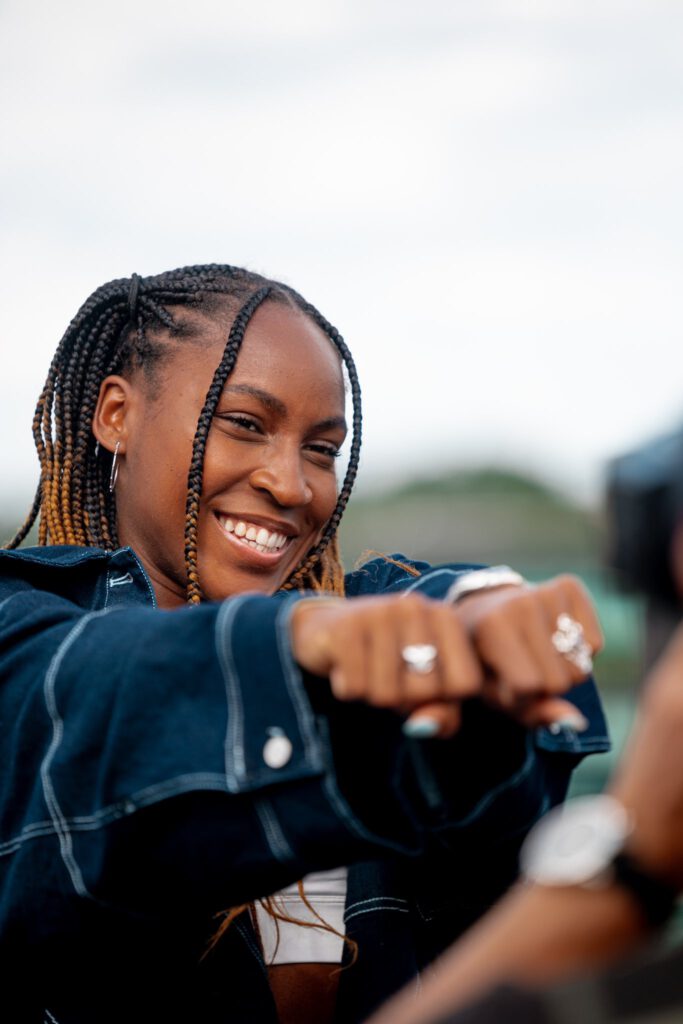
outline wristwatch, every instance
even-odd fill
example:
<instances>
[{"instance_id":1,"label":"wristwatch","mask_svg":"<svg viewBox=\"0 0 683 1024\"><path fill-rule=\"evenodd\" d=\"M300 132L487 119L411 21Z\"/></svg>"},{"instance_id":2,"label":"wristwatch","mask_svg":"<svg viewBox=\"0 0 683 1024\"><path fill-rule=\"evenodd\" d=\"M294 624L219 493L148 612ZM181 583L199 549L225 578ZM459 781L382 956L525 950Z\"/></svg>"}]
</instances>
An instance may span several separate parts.
<instances>
[{"instance_id":1,"label":"wristwatch","mask_svg":"<svg viewBox=\"0 0 683 1024\"><path fill-rule=\"evenodd\" d=\"M457 578L446 593L445 602L455 603L467 594L478 591L506 585L522 585L527 582L520 574L506 565L499 565L470 571L464 573Z\"/></svg>"},{"instance_id":2,"label":"wristwatch","mask_svg":"<svg viewBox=\"0 0 683 1024\"><path fill-rule=\"evenodd\" d=\"M577 798L552 810L537 823L526 838L520 853L521 876L528 881L545 886L577 886L593 889L617 883L632 894L649 923L654 926L662 925L672 914L677 898L677 889L645 870L627 850L628 839L633 829L633 819L621 802L607 794Z\"/></svg>"}]
</instances>

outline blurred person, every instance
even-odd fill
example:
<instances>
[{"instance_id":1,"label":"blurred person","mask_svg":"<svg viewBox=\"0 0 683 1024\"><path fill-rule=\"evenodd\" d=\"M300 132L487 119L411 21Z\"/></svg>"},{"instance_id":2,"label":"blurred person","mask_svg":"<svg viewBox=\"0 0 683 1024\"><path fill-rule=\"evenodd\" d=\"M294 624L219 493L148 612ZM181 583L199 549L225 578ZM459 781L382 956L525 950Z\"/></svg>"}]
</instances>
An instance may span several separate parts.
<instances>
[{"instance_id":1,"label":"blurred person","mask_svg":"<svg viewBox=\"0 0 683 1024\"><path fill-rule=\"evenodd\" d=\"M603 639L590 601L577 579L563 576L532 588L510 569L451 565L434 568L401 555L376 559L344 576L335 535L357 471L360 446L360 390L352 357L337 330L293 289L236 267L209 265L108 282L90 296L69 325L51 364L32 425L42 473L31 513L0 556L0 853L0 940L6 1001L16 1006L14 1019L77 1024L125 1019L216 1022L358 1022L422 968L489 907L514 878L519 843L539 814L564 798L572 769L584 755L609 746L590 670ZM349 464L339 488L334 467L346 434L344 368L350 384L354 421ZM18 548L39 516L38 546Z\"/></svg>"},{"instance_id":2,"label":"blurred person","mask_svg":"<svg viewBox=\"0 0 683 1024\"><path fill-rule=\"evenodd\" d=\"M660 650L644 681L634 728L619 765L603 796L580 798L552 812L532 829L521 851L522 881L423 976L424 986L418 999L406 991L372 1018L372 1024L415 1024L419 1022L551 1024L577 1020L606 1024L636 1020L641 1023L683 1021L683 943L661 945L662 930L673 913L683 883L683 627L683 431L677 431L614 460L609 469L610 561L626 586L639 590L646 600L648 627L646 651ZM678 624L671 633L670 624L677 615Z\"/></svg>"}]
</instances>

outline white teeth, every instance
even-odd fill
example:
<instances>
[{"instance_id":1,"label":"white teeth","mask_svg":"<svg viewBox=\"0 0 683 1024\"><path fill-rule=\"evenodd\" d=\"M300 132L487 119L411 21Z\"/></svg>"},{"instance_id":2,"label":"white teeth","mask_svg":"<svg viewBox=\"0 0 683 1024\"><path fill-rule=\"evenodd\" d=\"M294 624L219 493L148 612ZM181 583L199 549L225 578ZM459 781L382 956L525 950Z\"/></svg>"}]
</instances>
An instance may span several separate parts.
<instances>
[{"instance_id":1,"label":"white teeth","mask_svg":"<svg viewBox=\"0 0 683 1024\"><path fill-rule=\"evenodd\" d=\"M235 521L230 518L220 519L225 531L234 535L250 546L262 552L273 552L282 548L288 542L288 537L277 532L271 532L265 528L249 524L241 520Z\"/></svg>"}]
</instances>

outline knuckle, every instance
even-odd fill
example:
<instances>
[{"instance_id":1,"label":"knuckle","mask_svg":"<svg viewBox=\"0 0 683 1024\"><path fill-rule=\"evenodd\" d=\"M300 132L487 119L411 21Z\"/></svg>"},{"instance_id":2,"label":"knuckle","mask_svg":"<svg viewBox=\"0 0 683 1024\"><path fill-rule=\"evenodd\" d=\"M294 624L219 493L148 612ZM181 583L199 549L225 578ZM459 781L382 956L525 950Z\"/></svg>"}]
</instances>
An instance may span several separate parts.
<instances>
[{"instance_id":1,"label":"knuckle","mask_svg":"<svg viewBox=\"0 0 683 1024\"><path fill-rule=\"evenodd\" d=\"M585 594L585 590L581 581L576 575L568 573L563 573L556 578L558 585L562 592L569 595Z\"/></svg>"},{"instance_id":2,"label":"knuckle","mask_svg":"<svg viewBox=\"0 0 683 1024\"><path fill-rule=\"evenodd\" d=\"M499 605L483 614L475 626L475 635L478 636L491 630L495 632L506 626L509 618L509 605Z\"/></svg>"},{"instance_id":3,"label":"knuckle","mask_svg":"<svg viewBox=\"0 0 683 1024\"><path fill-rule=\"evenodd\" d=\"M428 608L431 603L428 598L421 594L411 592L403 597L397 607L404 616L409 617L416 615L420 615Z\"/></svg>"}]
</instances>

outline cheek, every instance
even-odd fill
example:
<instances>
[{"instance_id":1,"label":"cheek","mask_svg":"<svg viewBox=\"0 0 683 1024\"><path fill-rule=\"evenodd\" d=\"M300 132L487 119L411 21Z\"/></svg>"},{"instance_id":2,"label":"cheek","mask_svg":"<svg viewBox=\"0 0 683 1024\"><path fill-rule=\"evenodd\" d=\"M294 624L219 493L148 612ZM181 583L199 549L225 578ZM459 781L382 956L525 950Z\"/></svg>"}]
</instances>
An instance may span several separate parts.
<instances>
[{"instance_id":1,"label":"cheek","mask_svg":"<svg viewBox=\"0 0 683 1024\"><path fill-rule=\"evenodd\" d=\"M187 478L191 448L183 437L174 436L170 430L164 435L162 431L157 431L146 447L142 450L135 466L134 502L143 508L151 520L164 523L175 530L179 523L184 523L187 486Z\"/></svg>"},{"instance_id":2,"label":"cheek","mask_svg":"<svg viewBox=\"0 0 683 1024\"><path fill-rule=\"evenodd\" d=\"M328 479L321 483L318 489L316 489L313 503L316 522L319 530L323 529L336 507L338 495L336 475L331 473Z\"/></svg>"}]
</instances>

